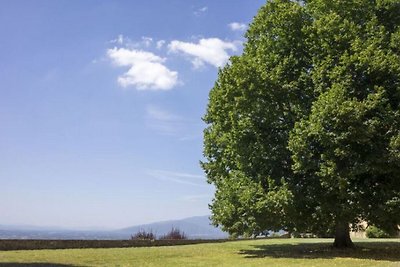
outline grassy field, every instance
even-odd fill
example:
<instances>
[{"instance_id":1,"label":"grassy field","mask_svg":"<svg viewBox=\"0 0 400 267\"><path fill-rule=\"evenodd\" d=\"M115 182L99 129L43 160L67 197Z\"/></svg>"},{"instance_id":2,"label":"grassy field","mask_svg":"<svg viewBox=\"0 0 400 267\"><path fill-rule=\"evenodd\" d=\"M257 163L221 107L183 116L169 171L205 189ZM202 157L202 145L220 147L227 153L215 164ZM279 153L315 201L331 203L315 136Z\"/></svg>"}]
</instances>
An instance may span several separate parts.
<instances>
[{"instance_id":1,"label":"grassy field","mask_svg":"<svg viewBox=\"0 0 400 267\"><path fill-rule=\"evenodd\" d=\"M400 267L400 240L396 239L374 240L355 240L357 248L353 250L337 250L330 247L332 240L326 239L266 239L262 240L238 241L233 242L164 247L136 248L90 249L35 250L9 251L0 251L0 267L17 266L54 266L58 267L67 266L202 266L317 266L396 266Z\"/></svg>"}]
</instances>

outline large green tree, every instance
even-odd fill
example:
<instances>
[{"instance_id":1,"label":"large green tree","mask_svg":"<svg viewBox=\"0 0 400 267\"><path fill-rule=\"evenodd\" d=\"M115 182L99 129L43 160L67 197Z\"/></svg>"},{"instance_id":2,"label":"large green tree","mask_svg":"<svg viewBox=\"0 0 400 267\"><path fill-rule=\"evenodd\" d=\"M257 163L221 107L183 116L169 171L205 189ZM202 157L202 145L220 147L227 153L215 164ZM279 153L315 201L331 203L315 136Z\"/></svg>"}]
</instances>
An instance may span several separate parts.
<instances>
[{"instance_id":1,"label":"large green tree","mask_svg":"<svg viewBox=\"0 0 400 267\"><path fill-rule=\"evenodd\" d=\"M310 232L321 235L334 235L336 247L353 246L349 234L349 226L364 221L393 232L400 223L400 0L312 0L304 1L270 0L260 10L246 33L247 40L242 55L235 57L219 72L218 79L210 92L208 108L204 120L208 125L204 132L204 154L206 159L202 164L210 183L215 185L216 191L211 208L213 222L233 235L253 234L265 230L285 229L289 231Z\"/></svg>"}]
</instances>

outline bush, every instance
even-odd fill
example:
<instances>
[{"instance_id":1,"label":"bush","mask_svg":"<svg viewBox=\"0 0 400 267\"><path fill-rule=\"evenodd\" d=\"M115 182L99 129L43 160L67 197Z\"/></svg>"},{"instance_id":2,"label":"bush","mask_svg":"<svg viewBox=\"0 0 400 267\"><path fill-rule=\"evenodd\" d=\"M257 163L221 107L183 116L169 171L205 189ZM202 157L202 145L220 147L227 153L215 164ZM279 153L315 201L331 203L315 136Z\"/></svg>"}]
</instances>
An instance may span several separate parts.
<instances>
[{"instance_id":1,"label":"bush","mask_svg":"<svg viewBox=\"0 0 400 267\"><path fill-rule=\"evenodd\" d=\"M153 231L146 232L145 230L141 230L131 236L131 240L155 240L155 235L151 232Z\"/></svg>"},{"instance_id":2,"label":"bush","mask_svg":"<svg viewBox=\"0 0 400 267\"><path fill-rule=\"evenodd\" d=\"M183 240L187 239L187 237L184 232L182 232L178 229L173 227L167 234L160 237L160 240Z\"/></svg>"},{"instance_id":3,"label":"bush","mask_svg":"<svg viewBox=\"0 0 400 267\"><path fill-rule=\"evenodd\" d=\"M372 225L368 227L366 231L366 236L369 238L386 238L390 237L390 234L383 230L375 226Z\"/></svg>"}]
</instances>

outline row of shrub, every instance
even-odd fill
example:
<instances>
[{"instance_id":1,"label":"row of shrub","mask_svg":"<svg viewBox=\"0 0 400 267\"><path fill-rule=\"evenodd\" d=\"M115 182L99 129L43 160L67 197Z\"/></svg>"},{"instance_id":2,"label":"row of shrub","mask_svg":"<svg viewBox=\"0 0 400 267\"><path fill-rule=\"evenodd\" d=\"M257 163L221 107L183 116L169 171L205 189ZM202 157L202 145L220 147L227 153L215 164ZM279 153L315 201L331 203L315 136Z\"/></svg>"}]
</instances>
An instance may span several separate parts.
<instances>
[{"instance_id":1,"label":"row of shrub","mask_svg":"<svg viewBox=\"0 0 400 267\"><path fill-rule=\"evenodd\" d=\"M1 240L0 238L0 251L15 250L27 250L50 249L67 249L80 248L78 249L87 248L116 248L139 247L147 247L170 246L209 243L219 243L229 241L225 239L213 240L201 239L193 240L195 239L177 240L107 240L34 240L12 239L7 239Z\"/></svg>"},{"instance_id":2,"label":"row of shrub","mask_svg":"<svg viewBox=\"0 0 400 267\"><path fill-rule=\"evenodd\" d=\"M399 234L395 232L391 233L388 232L373 225L370 225L366 230L366 236L369 238L384 238L397 237L395 236Z\"/></svg>"},{"instance_id":3,"label":"row of shrub","mask_svg":"<svg viewBox=\"0 0 400 267\"><path fill-rule=\"evenodd\" d=\"M169 232L159 238L159 240L186 240L187 238L186 234L178 229L173 227ZM149 231L143 230L139 230L138 232L131 236L131 240L156 240L156 236L151 230Z\"/></svg>"}]
</instances>

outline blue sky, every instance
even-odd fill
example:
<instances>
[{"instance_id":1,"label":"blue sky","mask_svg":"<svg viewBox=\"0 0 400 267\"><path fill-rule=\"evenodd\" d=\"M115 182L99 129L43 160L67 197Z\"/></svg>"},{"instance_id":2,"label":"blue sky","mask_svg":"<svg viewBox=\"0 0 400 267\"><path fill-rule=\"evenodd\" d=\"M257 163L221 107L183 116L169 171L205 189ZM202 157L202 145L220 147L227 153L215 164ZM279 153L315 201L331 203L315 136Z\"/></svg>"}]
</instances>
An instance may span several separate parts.
<instances>
[{"instance_id":1,"label":"blue sky","mask_svg":"<svg viewBox=\"0 0 400 267\"><path fill-rule=\"evenodd\" d=\"M183 0L109 1L92 0L88 1L51 0L25 1L2 1L0 16L0 151L0 224L48 225L75 228L99 227L116 228L155 221L209 214L208 205L212 199L213 187L207 184L199 163L202 158L202 131L205 126L200 119L205 113L209 91L216 80L218 68L226 64L230 55L240 54L245 29L264 2L260 0L187 1Z\"/></svg>"}]
</instances>

